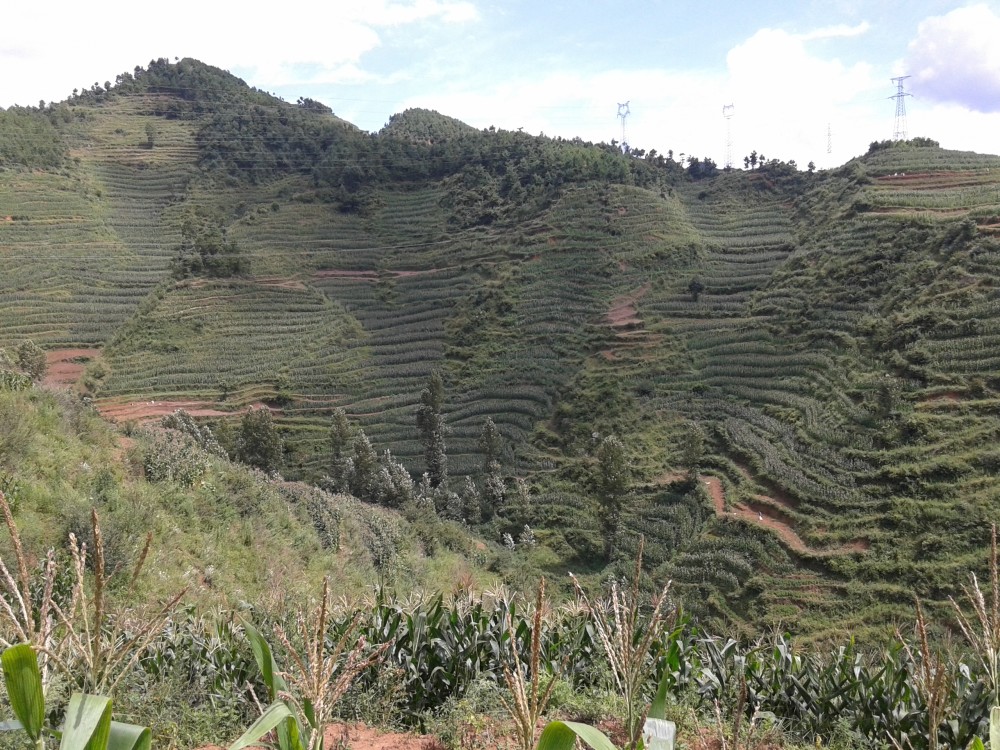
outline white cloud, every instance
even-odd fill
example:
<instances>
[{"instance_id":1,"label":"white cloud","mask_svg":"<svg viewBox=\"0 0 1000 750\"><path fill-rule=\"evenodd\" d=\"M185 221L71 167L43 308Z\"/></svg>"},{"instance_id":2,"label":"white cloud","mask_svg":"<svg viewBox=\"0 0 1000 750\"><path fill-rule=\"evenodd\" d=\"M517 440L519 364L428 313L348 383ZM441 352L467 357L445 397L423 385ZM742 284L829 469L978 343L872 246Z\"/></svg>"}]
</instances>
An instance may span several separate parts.
<instances>
[{"instance_id":1,"label":"white cloud","mask_svg":"<svg viewBox=\"0 0 1000 750\"><path fill-rule=\"evenodd\" d=\"M741 166L743 156L753 150L775 158L831 167L865 151L870 142L891 136L892 104L886 100L889 81L876 76L871 65L863 63L845 64L836 59L820 56L809 49L808 40L846 35L847 28L830 28L799 35L772 29L762 29L729 52L725 71L683 71L664 69L612 70L590 76L572 69L489 86L463 87L405 98L397 108L424 106L461 119L477 127L497 127L608 142L622 138L616 103L629 100L628 141L637 147L712 157L721 165L725 160L726 124L722 110L724 103L736 105L732 125L734 163ZM827 155L827 127L833 129L834 153ZM859 34L864 24L849 28Z\"/></svg>"},{"instance_id":2,"label":"white cloud","mask_svg":"<svg viewBox=\"0 0 1000 750\"><path fill-rule=\"evenodd\" d=\"M287 0L278 6L258 0L237 3L196 0L172 0L168 12L151 15L125 0L83 3L58 0L54 3L15 3L5 9L0 38L0 69L6 72L0 105L64 99L73 89L112 79L119 73L157 57L194 57L219 67L252 71L253 84L266 89L303 79L303 67L308 68L307 81L357 83L371 78L359 65L363 56L381 45L380 31L419 23L458 24L477 20L476 6L464 0L379 0L315 3L304 0Z\"/></svg>"},{"instance_id":3,"label":"white cloud","mask_svg":"<svg viewBox=\"0 0 1000 750\"><path fill-rule=\"evenodd\" d=\"M917 36L910 44L904 68L913 76L912 90L915 94L935 101L956 103L980 112L1000 112L1000 26L1000 19L985 3L953 10L945 15L927 18L919 24Z\"/></svg>"},{"instance_id":4,"label":"white cloud","mask_svg":"<svg viewBox=\"0 0 1000 750\"><path fill-rule=\"evenodd\" d=\"M797 35L797 38L803 41L810 41L819 39L846 38L860 36L866 33L871 29L871 26L866 20L856 25L852 26L844 24L835 25L814 30Z\"/></svg>"}]
</instances>

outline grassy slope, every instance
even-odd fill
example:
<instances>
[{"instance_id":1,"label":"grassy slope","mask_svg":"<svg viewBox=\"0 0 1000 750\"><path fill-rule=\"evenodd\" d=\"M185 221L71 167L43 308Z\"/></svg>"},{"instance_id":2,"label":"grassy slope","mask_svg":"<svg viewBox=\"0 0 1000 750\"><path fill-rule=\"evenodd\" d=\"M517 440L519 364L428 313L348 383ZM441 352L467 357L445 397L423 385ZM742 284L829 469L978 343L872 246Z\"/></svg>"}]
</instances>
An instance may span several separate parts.
<instances>
[{"instance_id":1,"label":"grassy slope","mask_svg":"<svg viewBox=\"0 0 1000 750\"><path fill-rule=\"evenodd\" d=\"M176 450L163 441L166 431L141 429L127 437L109 427L93 410L68 393L34 389L21 393L0 392L0 472L15 483L6 487L29 554L39 558L49 546L64 551L69 531L89 540L89 509L94 506L101 516L109 567L123 570L134 563L147 531L155 538L141 588L153 600L189 586L188 602L234 606L244 601L276 605L284 598L316 593L322 576L330 575L333 589L347 594L369 590L381 581L391 587L403 580L408 589L448 590L465 575L473 586L486 584L477 571L491 553L458 526L414 524L395 512L366 506L347 496L332 496L296 483L271 480L261 474L208 455L192 445ZM147 480L147 460L171 453L171 466L200 466L187 480ZM324 545L316 523L318 505L325 508ZM5 534L0 548L10 560L10 544ZM439 539L432 549L425 541L431 534ZM377 568L376 555L388 562Z\"/></svg>"},{"instance_id":2,"label":"grassy slope","mask_svg":"<svg viewBox=\"0 0 1000 750\"><path fill-rule=\"evenodd\" d=\"M652 536L649 559L662 576L672 576L702 612L777 626L793 620L811 632L883 622L908 610L912 589L939 600L953 589L997 509L992 487L996 313L989 237L998 222L997 159L930 148L882 150L823 176L782 178L765 173L733 173L663 191L595 183L567 186L554 203L516 224L457 229L438 182L383 187L369 212L354 215L315 200L309 179L293 175L259 185L225 185L197 168L196 121L152 117L150 102L134 95L83 106L64 132L72 159L60 170L4 172L0 188L19 220L0 223L0 243L12 249L0 290L8 341L29 335L48 345L104 344L102 399L185 398L229 408L264 398L280 398L291 472L314 477L324 469L327 413L342 405L375 441L419 471L423 462L413 426L418 393L435 367L446 373L452 471L476 471L479 425L491 415L515 448L507 466L536 484L533 507L522 514L554 556L546 564L594 570L599 541L586 477L595 434L622 434L634 458L636 497L625 527ZM184 213L191 206L213 207L249 259L249 274L238 280L174 281L167 272ZM707 437L706 472L717 477L731 514L716 519L708 493L671 483L687 421L700 423ZM155 148L143 147L147 121L157 124ZM420 136L433 137L434 119L422 113ZM705 286L696 302L687 288L693 277ZM952 231L967 215L972 228Z\"/></svg>"}]
</instances>

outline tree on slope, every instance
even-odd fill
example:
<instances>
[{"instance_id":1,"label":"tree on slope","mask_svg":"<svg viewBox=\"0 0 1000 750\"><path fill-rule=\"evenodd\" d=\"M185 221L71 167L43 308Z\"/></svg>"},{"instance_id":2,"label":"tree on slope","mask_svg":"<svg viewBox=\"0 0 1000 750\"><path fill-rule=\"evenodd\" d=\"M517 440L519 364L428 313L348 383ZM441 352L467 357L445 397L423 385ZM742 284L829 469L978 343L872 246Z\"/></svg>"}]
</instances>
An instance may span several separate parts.
<instances>
[{"instance_id":1,"label":"tree on slope","mask_svg":"<svg viewBox=\"0 0 1000 750\"><path fill-rule=\"evenodd\" d=\"M339 407L333 412L330 431L330 446L331 450L329 471L333 489L339 492L346 490L350 477L352 465L350 454L352 438L352 430L344 410Z\"/></svg>"},{"instance_id":2,"label":"tree on slope","mask_svg":"<svg viewBox=\"0 0 1000 750\"><path fill-rule=\"evenodd\" d=\"M604 544L605 558L610 561L614 554L616 541L627 496L629 467L624 444L616 436L607 436L601 443L596 453L597 463L594 481L598 498L598 513Z\"/></svg>"},{"instance_id":3,"label":"tree on slope","mask_svg":"<svg viewBox=\"0 0 1000 750\"><path fill-rule=\"evenodd\" d=\"M488 517L500 511L504 505L506 490L500 460L504 450L503 438L492 419L487 417L482 429L479 441L479 448L483 455L483 486L481 494L481 502L483 513Z\"/></svg>"},{"instance_id":4,"label":"tree on slope","mask_svg":"<svg viewBox=\"0 0 1000 750\"><path fill-rule=\"evenodd\" d=\"M439 372L434 371L429 378L428 385L420 394L420 404L417 410L416 420L423 442L427 474L433 487L441 486L447 479L447 458L444 438L447 429L443 419L442 411L444 395L444 386Z\"/></svg>"},{"instance_id":5,"label":"tree on slope","mask_svg":"<svg viewBox=\"0 0 1000 750\"><path fill-rule=\"evenodd\" d=\"M241 461L267 472L276 471L282 463L283 441L279 432L274 423L270 410L265 407L252 408L243 415L237 439L237 458Z\"/></svg>"}]
</instances>

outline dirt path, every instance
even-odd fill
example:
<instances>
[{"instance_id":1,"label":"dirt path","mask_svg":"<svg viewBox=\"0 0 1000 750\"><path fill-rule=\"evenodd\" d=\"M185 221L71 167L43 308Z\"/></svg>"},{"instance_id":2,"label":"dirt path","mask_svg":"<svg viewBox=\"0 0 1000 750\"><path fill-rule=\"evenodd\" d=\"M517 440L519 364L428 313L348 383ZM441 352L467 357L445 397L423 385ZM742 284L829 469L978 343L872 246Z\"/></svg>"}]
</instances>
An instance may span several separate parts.
<instances>
[{"instance_id":1,"label":"dirt path","mask_svg":"<svg viewBox=\"0 0 1000 750\"><path fill-rule=\"evenodd\" d=\"M100 356L101 350L96 348L70 348L51 350L46 353L47 370L42 384L51 387L71 387L77 384L85 369L87 362Z\"/></svg>"},{"instance_id":2,"label":"dirt path","mask_svg":"<svg viewBox=\"0 0 1000 750\"><path fill-rule=\"evenodd\" d=\"M836 548L818 549L809 547L793 528L791 518L771 503L778 502L774 497L758 496L758 501L734 505L733 510L726 510L725 489L719 477L703 475L701 478L711 499L716 515L721 518L739 518L751 524L763 526L773 532L791 549L801 554L817 556L832 556L867 551L868 541L860 539Z\"/></svg>"},{"instance_id":3,"label":"dirt path","mask_svg":"<svg viewBox=\"0 0 1000 750\"><path fill-rule=\"evenodd\" d=\"M262 286L277 288L295 291L306 291L307 287L304 282L296 278L278 277L263 277L256 279L256 283Z\"/></svg>"},{"instance_id":4,"label":"dirt path","mask_svg":"<svg viewBox=\"0 0 1000 750\"><path fill-rule=\"evenodd\" d=\"M239 415L252 408L269 408L261 402L235 410L224 410L219 408L219 404L215 402L186 400L182 401L163 400L135 401L105 400L96 403L99 413L111 422L120 423L128 421L145 422L156 420L182 409L194 417L219 417ZM281 411L271 408L273 414Z\"/></svg>"}]
</instances>

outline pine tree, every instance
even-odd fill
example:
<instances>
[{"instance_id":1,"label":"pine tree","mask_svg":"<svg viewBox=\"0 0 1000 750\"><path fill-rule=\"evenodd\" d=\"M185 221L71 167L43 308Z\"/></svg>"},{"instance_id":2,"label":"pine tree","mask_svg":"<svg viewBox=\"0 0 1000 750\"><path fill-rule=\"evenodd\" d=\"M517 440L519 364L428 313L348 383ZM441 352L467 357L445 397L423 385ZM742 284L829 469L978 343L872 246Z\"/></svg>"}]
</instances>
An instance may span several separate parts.
<instances>
[{"instance_id":1,"label":"pine tree","mask_svg":"<svg viewBox=\"0 0 1000 750\"><path fill-rule=\"evenodd\" d=\"M462 518L469 524L477 524L481 523L483 519L482 508L482 497L471 476L466 476L464 489L461 496L462 500Z\"/></svg>"},{"instance_id":2,"label":"pine tree","mask_svg":"<svg viewBox=\"0 0 1000 750\"><path fill-rule=\"evenodd\" d=\"M382 504L395 508L400 508L415 498L416 488L411 476L404 466L393 456L389 450L385 450L381 458L379 489L378 493Z\"/></svg>"},{"instance_id":3,"label":"pine tree","mask_svg":"<svg viewBox=\"0 0 1000 750\"><path fill-rule=\"evenodd\" d=\"M423 440L426 470L433 488L441 486L446 482L448 473L445 440L446 427L442 414L444 395L443 382L439 373L434 370L429 379L428 386L421 392L416 421Z\"/></svg>"},{"instance_id":4,"label":"pine tree","mask_svg":"<svg viewBox=\"0 0 1000 750\"><path fill-rule=\"evenodd\" d=\"M615 544L619 529L628 489L628 476L629 468L624 445L616 436L607 436L601 443L597 451L597 461L595 484L598 493L599 517L604 543L605 558L610 561L615 553Z\"/></svg>"},{"instance_id":5,"label":"pine tree","mask_svg":"<svg viewBox=\"0 0 1000 750\"><path fill-rule=\"evenodd\" d=\"M350 476L351 460L348 452L350 448L352 436L352 431L345 412L342 408L338 408L333 412L330 433L331 454L329 467L332 490L341 492L347 489Z\"/></svg>"},{"instance_id":6,"label":"pine tree","mask_svg":"<svg viewBox=\"0 0 1000 750\"><path fill-rule=\"evenodd\" d=\"M479 448L483 455L483 487L481 495L481 503L483 515L489 517L501 511L505 502L506 489L502 473L500 461L504 446L502 436L491 418L487 417L483 426L479 442Z\"/></svg>"},{"instance_id":7,"label":"pine tree","mask_svg":"<svg viewBox=\"0 0 1000 750\"><path fill-rule=\"evenodd\" d=\"M360 499L370 502L378 502L378 486L379 464L377 455L369 439L363 430L359 430L353 442L354 455L353 468L349 481L350 493Z\"/></svg>"}]
</instances>

